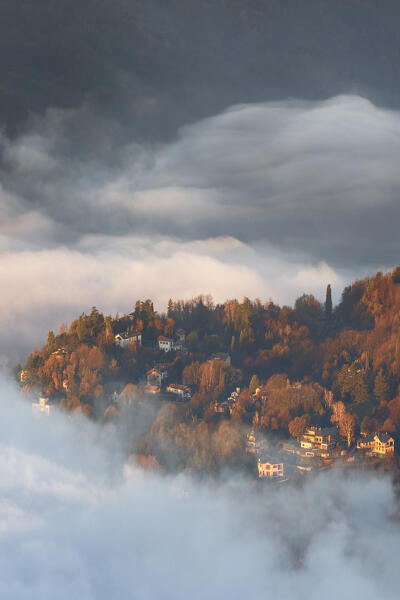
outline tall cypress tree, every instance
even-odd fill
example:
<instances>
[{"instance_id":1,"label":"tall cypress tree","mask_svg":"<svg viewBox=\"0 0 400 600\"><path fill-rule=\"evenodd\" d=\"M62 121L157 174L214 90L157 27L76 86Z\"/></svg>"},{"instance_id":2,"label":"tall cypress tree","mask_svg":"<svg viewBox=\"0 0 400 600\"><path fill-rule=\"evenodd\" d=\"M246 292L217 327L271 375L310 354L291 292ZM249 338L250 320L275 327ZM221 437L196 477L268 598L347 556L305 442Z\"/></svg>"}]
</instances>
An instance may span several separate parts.
<instances>
[{"instance_id":1,"label":"tall cypress tree","mask_svg":"<svg viewBox=\"0 0 400 600\"><path fill-rule=\"evenodd\" d=\"M329 283L326 290L325 313L326 317L330 318L332 314L332 297L331 286Z\"/></svg>"},{"instance_id":2,"label":"tall cypress tree","mask_svg":"<svg viewBox=\"0 0 400 600\"><path fill-rule=\"evenodd\" d=\"M173 315L174 307L172 299L171 298L168 300L167 315L168 317L172 317Z\"/></svg>"}]
</instances>

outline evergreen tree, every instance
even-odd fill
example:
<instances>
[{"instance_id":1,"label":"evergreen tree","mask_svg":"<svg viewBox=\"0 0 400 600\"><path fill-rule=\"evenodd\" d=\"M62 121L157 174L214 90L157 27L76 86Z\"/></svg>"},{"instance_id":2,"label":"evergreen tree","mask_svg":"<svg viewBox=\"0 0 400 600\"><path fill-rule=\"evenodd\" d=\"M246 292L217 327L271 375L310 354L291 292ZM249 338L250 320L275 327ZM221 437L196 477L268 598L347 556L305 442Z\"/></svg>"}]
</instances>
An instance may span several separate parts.
<instances>
[{"instance_id":1,"label":"evergreen tree","mask_svg":"<svg viewBox=\"0 0 400 600\"><path fill-rule=\"evenodd\" d=\"M353 391L353 398L355 403L360 404L368 400L368 388L364 372L360 370L357 374L355 379Z\"/></svg>"},{"instance_id":2,"label":"evergreen tree","mask_svg":"<svg viewBox=\"0 0 400 600\"><path fill-rule=\"evenodd\" d=\"M106 316L104 319L105 329L106 335L106 339L109 343L114 341L114 335L112 325L112 321L111 316Z\"/></svg>"},{"instance_id":3,"label":"evergreen tree","mask_svg":"<svg viewBox=\"0 0 400 600\"><path fill-rule=\"evenodd\" d=\"M375 398L378 403L385 402L387 398L389 387L387 380L382 368L381 368L377 374L375 378L374 387L374 394Z\"/></svg>"},{"instance_id":4,"label":"evergreen tree","mask_svg":"<svg viewBox=\"0 0 400 600\"><path fill-rule=\"evenodd\" d=\"M54 333L51 329L48 333L47 342L47 347L50 352L51 352L55 350L55 338Z\"/></svg>"},{"instance_id":5,"label":"evergreen tree","mask_svg":"<svg viewBox=\"0 0 400 600\"><path fill-rule=\"evenodd\" d=\"M345 364L343 365L338 374L338 380L337 378L338 385L341 395L344 400L350 400L358 404L362 403L368 399L368 387L364 370L360 368L358 361L354 361L351 365Z\"/></svg>"},{"instance_id":6,"label":"evergreen tree","mask_svg":"<svg viewBox=\"0 0 400 600\"><path fill-rule=\"evenodd\" d=\"M325 310L325 312L326 318L330 318L332 314L332 297L331 286L329 283L326 290Z\"/></svg>"}]
</instances>

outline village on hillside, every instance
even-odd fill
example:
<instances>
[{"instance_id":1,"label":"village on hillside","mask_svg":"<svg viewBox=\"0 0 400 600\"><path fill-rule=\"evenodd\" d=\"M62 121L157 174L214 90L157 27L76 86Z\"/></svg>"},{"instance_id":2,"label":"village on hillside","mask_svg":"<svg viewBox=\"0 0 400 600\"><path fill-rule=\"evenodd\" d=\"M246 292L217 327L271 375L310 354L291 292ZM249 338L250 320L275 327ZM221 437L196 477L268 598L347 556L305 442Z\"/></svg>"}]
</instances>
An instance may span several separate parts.
<instances>
[{"instance_id":1,"label":"village on hillside","mask_svg":"<svg viewBox=\"0 0 400 600\"><path fill-rule=\"evenodd\" d=\"M336 466L342 467L361 463L374 458L386 459L394 456L395 442L393 436L386 432L380 432L370 435L361 436L353 447L349 448L341 443L338 426L327 427L309 426L299 438L286 441L272 442L256 434L253 430L247 434L246 448L247 452L253 454L257 462L257 472L260 479L279 481L287 481L299 472L303 474L315 470L325 469Z\"/></svg>"},{"instance_id":2,"label":"village on hillside","mask_svg":"<svg viewBox=\"0 0 400 600\"><path fill-rule=\"evenodd\" d=\"M185 402L192 398L192 388L183 382L171 381L169 377L167 355L172 352L176 356L186 355L188 351L184 344L185 340L185 333L184 329L178 329L176 339L159 335L154 350L160 352L166 356L164 362L154 362L153 366L145 372L145 378L138 387L138 391L146 395L156 396L160 399L167 401ZM122 349L127 349L142 345L142 331L128 330L115 334L114 339L116 346ZM57 405L42 393L32 404L34 412L40 412L48 415ZM215 361L221 361L230 366L230 356L226 353L215 353L207 360L211 364ZM58 348L51 354L57 359L63 359L66 354L65 348ZM24 385L28 373L23 369L19 373L20 384ZM112 395L114 404L118 404L119 394L115 390ZM63 390L68 391L68 379L63 379L62 384ZM133 315L125 315L119 319L125 323L127 319L131 319ZM219 407L226 405L222 403L215 406L216 412L221 412ZM233 398L237 392L233 392Z\"/></svg>"},{"instance_id":3,"label":"village on hillside","mask_svg":"<svg viewBox=\"0 0 400 600\"><path fill-rule=\"evenodd\" d=\"M225 397L218 397L211 403L210 408L218 421L231 419L237 412L244 392L246 394L247 406L257 406L252 426L247 427L243 451L254 465L254 474L261 481L285 482L315 470L364 463L375 458L390 459L395 455L395 437L387 431L361 432L358 438L354 438L354 423L350 422L346 430L346 411L336 416L336 423L326 425L308 424L298 416L291 423L298 421L299 429L293 426L290 438L279 435L268 435L257 427L257 416L271 399L275 388L259 384L250 391L237 386ZM180 406L191 402L194 388L185 380L185 369L180 378L171 377L171 356L174 360L187 357L189 350L185 344L186 332L180 327L173 336L158 335L153 349L157 358L135 387L135 393L142 398L152 398L162 403L172 402ZM114 334L114 346L124 351L137 351L143 344L143 332L129 325L125 329ZM49 416L60 407L58 402L43 392L32 400L32 413ZM215 352L208 357L205 364L212 379L212 371L231 366L231 356L226 352ZM286 377L278 392L288 397L294 394L300 394L307 385L299 381L292 382ZM124 399L124 390L115 389L112 394L110 407L114 409L113 415L117 414ZM324 407L335 407L332 390L322 389ZM54 349L51 355L57 362L63 362L68 353L64 347ZM120 321L126 326L127 321L134 320L133 315L123 315L113 325L118 330ZM66 394L69 389L69 378L62 378L61 388ZM23 368L19 374L20 382L23 386L29 374ZM330 421L335 421L334 410Z\"/></svg>"},{"instance_id":4,"label":"village on hillside","mask_svg":"<svg viewBox=\"0 0 400 600\"><path fill-rule=\"evenodd\" d=\"M78 411L99 423L132 423L132 435L126 452L160 464L162 468L218 473L226 467L250 471L261 481L281 481L319 469L354 466L391 469L398 473L397 437L400 430L400 327L396 315L400 306L400 268L356 282L343 291L341 302L333 309L329 285L324 305L310 295L300 296L293 309L246 298L215 305L210 297L200 296L190 301L169 301L167 313L159 314L150 300L136 302L134 311L113 317L105 316L94 307L89 314L83 313L69 325L62 324L57 335L50 331L45 345L31 353L25 364L16 369L16 376L35 413L49 416L56 411L71 412ZM144 413L146 426L135 435L131 413L140 422Z\"/></svg>"}]
</instances>

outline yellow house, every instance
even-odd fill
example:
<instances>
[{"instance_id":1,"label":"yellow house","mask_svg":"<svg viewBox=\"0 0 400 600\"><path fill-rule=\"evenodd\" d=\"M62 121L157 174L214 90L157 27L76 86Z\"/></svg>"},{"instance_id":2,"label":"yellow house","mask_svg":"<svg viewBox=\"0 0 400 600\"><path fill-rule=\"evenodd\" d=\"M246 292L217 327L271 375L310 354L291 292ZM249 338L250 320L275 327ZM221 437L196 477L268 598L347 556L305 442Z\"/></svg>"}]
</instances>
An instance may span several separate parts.
<instances>
[{"instance_id":1,"label":"yellow house","mask_svg":"<svg viewBox=\"0 0 400 600\"><path fill-rule=\"evenodd\" d=\"M366 450L370 450L373 448L374 444L374 437L375 436L371 435L369 436L365 436L361 438L357 441L357 449Z\"/></svg>"},{"instance_id":2,"label":"yellow house","mask_svg":"<svg viewBox=\"0 0 400 600\"><path fill-rule=\"evenodd\" d=\"M332 450L337 445L338 433L337 427L328 427L324 428L313 426L307 428L305 432L300 439L300 444L302 448L311 449L315 449L315 448L326 451Z\"/></svg>"},{"instance_id":3,"label":"yellow house","mask_svg":"<svg viewBox=\"0 0 400 600\"><path fill-rule=\"evenodd\" d=\"M357 442L357 448L361 450L369 450L373 454L377 454L382 456L392 454L394 453L394 447L395 441L391 434L387 432L379 432L360 438Z\"/></svg>"},{"instance_id":4,"label":"yellow house","mask_svg":"<svg viewBox=\"0 0 400 600\"><path fill-rule=\"evenodd\" d=\"M374 435L374 452L377 454L385 455L394 453L394 439L389 433L385 432L381 432Z\"/></svg>"}]
</instances>

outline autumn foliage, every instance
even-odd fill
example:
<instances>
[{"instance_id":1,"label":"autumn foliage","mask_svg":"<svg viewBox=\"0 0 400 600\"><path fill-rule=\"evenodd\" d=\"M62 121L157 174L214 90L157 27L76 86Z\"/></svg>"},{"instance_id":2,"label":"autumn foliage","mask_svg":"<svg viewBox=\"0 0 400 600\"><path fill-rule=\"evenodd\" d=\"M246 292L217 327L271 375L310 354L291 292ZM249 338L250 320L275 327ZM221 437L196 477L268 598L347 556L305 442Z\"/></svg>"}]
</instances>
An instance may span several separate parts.
<instances>
[{"instance_id":1,"label":"autumn foliage","mask_svg":"<svg viewBox=\"0 0 400 600\"><path fill-rule=\"evenodd\" d=\"M141 396L146 371L159 361L167 363L170 380L186 383L193 390L192 399L182 407L166 404L158 408L141 442L147 453L161 462L185 456L185 467L214 469L238 459L243 445L241 427L244 423L262 431L298 437L309 424L323 425L338 424L343 440L350 446L358 434L384 429L397 434L400 430L400 267L391 272L360 280L346 287L337 306L333 308L330 285L324 304L306 293L298 299L293 308L246 298L215 305L210 297L200 297L190 301L169 301L167 314L158 314L150 300L137 301L131 314L121 317L104 316L95 308L79 317L68 327L63 324L58 335L50 332L43 348L32 353L18 375L25 390L39 389L59 402L63 410L78 410L105 421L114 421ZM187 352L166 355L157 349L157 336L162 335L176 338L178 331L184 332ZM130 330L141 331L143 342L120 349L114 342L115 333ZM236 388L240 388L240 394L230 414L221 416L214 411L215 404L223 400ZM229 353L231 363L209 357L218 352ZM116 394L120 400L118 406L114 406Z\"/></svg>"}]
</instances>

